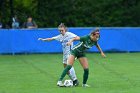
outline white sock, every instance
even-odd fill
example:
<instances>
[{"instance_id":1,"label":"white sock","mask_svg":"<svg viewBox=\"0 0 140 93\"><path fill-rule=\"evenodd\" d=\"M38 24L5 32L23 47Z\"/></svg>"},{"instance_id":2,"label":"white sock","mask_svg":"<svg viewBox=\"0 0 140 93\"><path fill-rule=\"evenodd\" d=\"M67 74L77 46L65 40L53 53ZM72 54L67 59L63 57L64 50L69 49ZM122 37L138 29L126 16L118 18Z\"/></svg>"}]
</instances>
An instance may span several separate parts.
<instances>
[{"instance_id":1,"label":"white sock","mask_svg":"<svg viewBox=\"0 0 140 93\"><path fill-rule=\"evenodd\" d=\"M73 81L77 79L74 68L73 66L69 71L70 72L69 76Z\"/></svg>"}]
</instances>

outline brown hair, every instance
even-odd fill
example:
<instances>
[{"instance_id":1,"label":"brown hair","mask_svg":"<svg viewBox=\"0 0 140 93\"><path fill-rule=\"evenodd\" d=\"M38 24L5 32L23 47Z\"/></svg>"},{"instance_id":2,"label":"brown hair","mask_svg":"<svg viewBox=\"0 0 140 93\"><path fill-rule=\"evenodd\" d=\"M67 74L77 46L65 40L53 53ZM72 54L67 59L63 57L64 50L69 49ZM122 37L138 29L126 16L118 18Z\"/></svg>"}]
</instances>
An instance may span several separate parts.
<instances>
[{"instance_id":1,"label":"brown hair","mask_svg":"<svg viewBox=\"0 0 140 93\"><path fill-rule=\"evenodd\" d=\"M61 23L58 27L58 28L62 28L63 27L67 32L67 28L64 23Z\"/></svg>"},{"instance_id":2,"label":"brown hair","mask_svg":"<svg viewBox=\"0 0 140 93\"><path fill-rule=\"evenodd\" d=\"M94 35L98 33L99 35L99 28L97 28L91 32L90 35Z\"/></svg>"}]
</instances>

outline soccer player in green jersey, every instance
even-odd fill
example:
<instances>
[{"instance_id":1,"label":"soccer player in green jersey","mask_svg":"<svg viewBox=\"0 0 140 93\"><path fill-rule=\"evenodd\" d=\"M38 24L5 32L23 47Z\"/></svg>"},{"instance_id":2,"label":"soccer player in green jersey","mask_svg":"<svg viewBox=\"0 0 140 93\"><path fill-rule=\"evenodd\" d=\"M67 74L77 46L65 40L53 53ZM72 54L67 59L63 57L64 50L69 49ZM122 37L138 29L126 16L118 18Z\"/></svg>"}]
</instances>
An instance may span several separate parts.
<instances>
[{"instance_id":1,"label":"soccer player in green jersey","mask_svg":"<svg viewBox=\"0 0 140 93\"><path fill-rule=\"evenodd\" d=\"M94 44L101 53L101 56L104 57L106 57L102 50L97 42L99 40L100 36L99 29L96 29L90 33L91 34L86 36L80 37L78 36L73 38L68 42L67 43L68 46L72 44L72 42L76 40L80 40L80 41L76 46L72 48L71 53L71 54L68 59L68 64L64 70L63 71L60 78L59 77L59 81L57 83L58 86L63 86L63 85L62 81L65 76L69 70L70 70L74 63L75 59L75 58L79 59L79 61L82 66L84 70L82 86L85 87L91 87L85 83L87 83L89 71L88 66L88 61L86 57L85 52L88 48L89 50Z\"/></svg>"}]
</instances>

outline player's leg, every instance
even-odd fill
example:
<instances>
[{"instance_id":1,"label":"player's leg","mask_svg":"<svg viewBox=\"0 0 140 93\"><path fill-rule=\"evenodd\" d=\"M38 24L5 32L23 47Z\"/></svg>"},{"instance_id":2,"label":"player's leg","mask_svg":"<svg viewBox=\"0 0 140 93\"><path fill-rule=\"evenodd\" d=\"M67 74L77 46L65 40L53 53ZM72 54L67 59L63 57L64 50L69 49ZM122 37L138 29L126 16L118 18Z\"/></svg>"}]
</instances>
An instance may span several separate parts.
<instances>
[{"instance_id":1,"label":"player's leg","mask_svg":"<svg viewBox=\"0 0 140 93\"><path fill-rule=\"evenodd\" d=\"M69 75L72 80L73 81L77 79L75 72L73 65L72 67L69 71Z\"/></svg>"},{"instance_id":2,"label":"player's leg","mask_svg":"<svg viewBox=\"0 0 140 93\"><path fill-rule=\"evenodd\" d=\"M61 76L59 80L62 81L65 76L70 69L71 69L74 62L75 57L72 55L70 55L68 59L68 64L63 71L63 74L62 72Z\"/></svg>"},{"instance_id":3,"label":"player's leg","mask_svg":"<svg viewBox=\"0 0 140 93\"><path fill-rule=\"evenodd\" d=\"M63 63L64 69L67 65L67 63L68 55L63 55ZM73 82L74 78L74 77L72 73L71 74L72 70L71 72L72 67L67 73L67 74Z\"/></svg>"},{"instance_id":4,"label":"player's leg","mask_svg":"<svg viewBox=\"0 0 140 93\"><path fill-rule=\"evenodd\" d=\"M70 76L72 76L73 85L76 86L80 85L79 84L79 82L76 76L75 71L73 66L69 71L70 71Z\"/></svg>"},{"instance_id":5,"label":"player's leg","mask_svg":"<svg viewBox=\"0 0 140 93\"><path fill-rule=\"evenodd\" d=\"M72 67L69 71L68 73L69 77L73 80L72 81L78 80L77 79L73 65ZM63 63L68 64L69 53L64 60Z\"/></svg>"},{"instance_id":6,"label":"player's leg","mask_svg":"<svg viewBox=\"0 0 140 93\"><path fill-rule=\"evenodd\" d=\"M63 71L60 77L58 82L62 82L63 79L67 73L72 67L73 63L74 65L75 56L71 55L70 55L68 59L68 64ZM60 85L57 83L58 86L62 86Z\"/></svg>"},{"instance_id":7,"label":"player's leg","mask_svg":"<svg viewBox=\"0 0 140 93\"><path fill-rule=\"evenodd\" d=\"M83 85L81 86L85 87L89 87L90 86L86 84L88 79L89 71L88 65L88 61L86 57L80 57L79 59L80 63L82 66L84 70L83 79Z\"/></svg>"},{"instance_id":8,"label":"player's leg","mask_svg":"<svg viewBox=\"0 0 140 93\"><path fill-rule=\"evenodd\" d=\"M69 73L67 73L70 78L73 82L74 87L75 86L78 86L79 85L79 81L78 81L73 65L72 68L67 72ZM64 68L67 66L68 62L68 60L69 54L65 55L63 55L63 60Z\"/></svg>"},{"instance_id":9,"label":"player's leg","mask_svg":"<svg viewBox=\"0 0 140 93\"><path fill-rule=\"evenodd\" d=\"M73 84L74 86L78 86L79 84L79 82L76 76L75 71L73 65L72 67L69 71L70 74L68 75L72 78Z\"/></svg>"}]
</instances>

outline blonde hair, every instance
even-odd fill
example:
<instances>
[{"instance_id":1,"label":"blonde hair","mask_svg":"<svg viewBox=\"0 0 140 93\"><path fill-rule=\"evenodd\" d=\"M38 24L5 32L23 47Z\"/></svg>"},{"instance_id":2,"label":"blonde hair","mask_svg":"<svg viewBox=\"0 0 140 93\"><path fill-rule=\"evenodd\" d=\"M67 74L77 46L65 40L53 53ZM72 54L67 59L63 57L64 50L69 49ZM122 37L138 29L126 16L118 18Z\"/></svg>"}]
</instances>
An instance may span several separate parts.
<instances>
[{"instance_id":1,"label":"blonde hair","mask_svg":"<svg viewBox=\"0 0 140 93\"><path fill-rule=\"evenodd\" d=\"M67 28L64 23L61 23L58 27L58 28L62 28L62 26L65 30L66 32L67 30Z\"/></svg>"}]
</instances>

